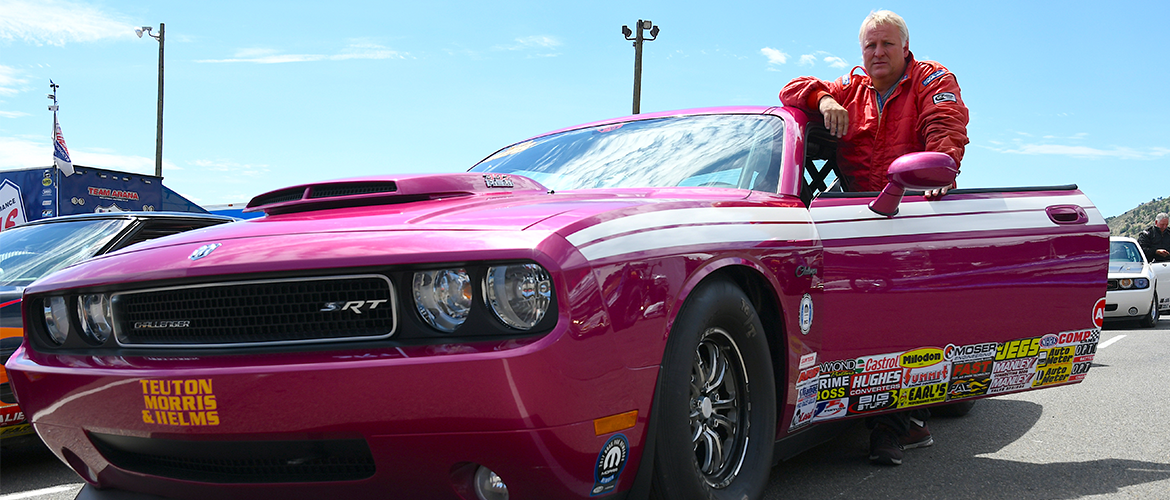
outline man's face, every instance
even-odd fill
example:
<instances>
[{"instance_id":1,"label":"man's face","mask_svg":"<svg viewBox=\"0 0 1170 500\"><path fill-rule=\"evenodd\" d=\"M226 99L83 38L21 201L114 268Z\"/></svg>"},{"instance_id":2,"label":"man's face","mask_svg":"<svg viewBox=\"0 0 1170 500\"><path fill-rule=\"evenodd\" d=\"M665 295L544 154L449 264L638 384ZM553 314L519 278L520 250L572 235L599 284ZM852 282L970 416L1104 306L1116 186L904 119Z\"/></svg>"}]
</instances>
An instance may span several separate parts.
<instances>
[{"instance_id":1,"label":"man's face","mask_svg":"<svg viewBox=\"0 0 1170 500\"><path fill-rule=\"evenodd\" d=\"M1164 220L1159 220L1155 222L1155 224L1160 230L1164 231L1166 230L1168 225L1170 225L1170 219L1162 219Z\"/></svg>"},{"instance_id":2,"label":"man's face","mask_svg":"<svg viewBox=\"0 0 1170 500\"><path fill-rule=\"evenodd\" d=\"M896 79L901 76L905 66L905 60L909 53L908 45L904 44L899 30L896 26L889 24L867 26L861 41L863 56L864 67L869 76L880 86L886 86L896 83Z\"/></svg>"}]
</instances>

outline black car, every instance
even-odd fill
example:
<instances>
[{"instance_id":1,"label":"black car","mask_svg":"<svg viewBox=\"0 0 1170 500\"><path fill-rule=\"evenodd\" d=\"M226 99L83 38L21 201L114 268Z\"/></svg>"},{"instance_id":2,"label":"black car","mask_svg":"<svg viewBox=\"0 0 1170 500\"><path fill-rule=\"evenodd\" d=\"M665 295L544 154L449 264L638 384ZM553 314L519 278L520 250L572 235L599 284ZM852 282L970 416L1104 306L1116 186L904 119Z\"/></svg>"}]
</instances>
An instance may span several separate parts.
<instances>
[{"instance_id":1,"label":"black car","mask_svg":"<svg viewBox=\"0 0 1170 500\"><path fill-rule=\"evenodd\" d=\"M16 402L3 366L22 341L23 332L20 305L24 288L38 279L55 271L98 255L109 253L139 242L236 220L230 217L206 214L165 212L111 212L59 217L39 220L0 232L0 443L5 443L16 437L32 435L33 431Z\"/></svg>"}]
</instances>

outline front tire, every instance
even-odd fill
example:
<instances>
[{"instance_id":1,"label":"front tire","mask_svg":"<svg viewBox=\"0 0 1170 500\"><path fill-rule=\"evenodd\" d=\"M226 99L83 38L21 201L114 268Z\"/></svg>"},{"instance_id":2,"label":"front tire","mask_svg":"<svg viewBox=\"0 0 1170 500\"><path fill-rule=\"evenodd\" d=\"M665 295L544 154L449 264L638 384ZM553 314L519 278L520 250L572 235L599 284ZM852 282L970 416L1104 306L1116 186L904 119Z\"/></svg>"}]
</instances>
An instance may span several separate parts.
<instances>
[{"instance_id":1,"label":"front tire","mask_svg":"<svg viewBox=\"0 0 1170 500\"><path fill-rule=\"evenodd\" d=\"M760 318L745 294L734 284L721 278L699 285L688 299L671 330L660 375L661 401L654 413L658 428L654 449L654 468L650 497L658 499L755 499L761 496L768 480L776 431L776 393L769 347Z\"/></svg>"},{"instance_id":2,"label":"front tire","mask_svg":"<svg viewBox=\"0 0 1170 500\"><path fill-rule=\"evenodd\" d=\"M1147 314L1141 318L1139 324L1143 327L1150 328L1155 327L1159 318L1159 311L1158 298L1155 292L1152 301L1150 310Z\"/></svg>"}]
</instances>

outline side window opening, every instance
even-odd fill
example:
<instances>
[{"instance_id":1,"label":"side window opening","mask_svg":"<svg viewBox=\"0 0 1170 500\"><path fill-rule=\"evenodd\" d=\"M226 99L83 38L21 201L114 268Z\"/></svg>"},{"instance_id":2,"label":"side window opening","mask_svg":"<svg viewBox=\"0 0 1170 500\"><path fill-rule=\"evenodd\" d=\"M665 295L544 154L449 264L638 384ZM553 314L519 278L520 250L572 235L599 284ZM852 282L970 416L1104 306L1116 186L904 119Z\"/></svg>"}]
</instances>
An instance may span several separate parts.
<instances>
[{"instance_id":1,"label":"side window opening","mask_svg":"<svg viewBox=\"0 0 1170 500\"><path fill-rule=\"evenodd\" d=\"M810 124L806 131L805 151L802 176L801 199L807 207L820 193L842 190L839 182L836 161L836 139L823 126Z\"/></svg>"}]
</instances>

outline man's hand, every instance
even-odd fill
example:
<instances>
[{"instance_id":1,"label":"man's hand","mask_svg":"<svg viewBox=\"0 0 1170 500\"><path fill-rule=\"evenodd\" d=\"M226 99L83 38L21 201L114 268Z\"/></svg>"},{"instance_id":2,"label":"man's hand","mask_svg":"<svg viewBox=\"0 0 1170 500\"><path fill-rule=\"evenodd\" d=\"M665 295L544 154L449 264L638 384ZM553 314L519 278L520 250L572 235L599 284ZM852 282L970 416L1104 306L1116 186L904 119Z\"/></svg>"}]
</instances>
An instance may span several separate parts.
<instances>
[{"instance_id":1,"label":"man's hand","mask_svg":"<svg viewBox=\"0 0 1170 500\"><path fill-rule=\"evenodd\" d=\"M844 136L848 130L849 118L848 111L837 102L833 97L826 95L819 100L818 104L819 110L824 117L824 125L833 136L840 138Z\"/></svg>"},{"instance_id":2,"label":"man's hand","mask_svg":"<svg viewBox=\"0 0 1170 500\"><path fill-rule=\"evenodd\" d=\"M952 185L943 188L926 190L924 193L924 196L927 200L934 201L941 199L945 195L947 194L949 190L958 187L955 183L950 184Z\"/></svg>"},{"instance_id":3,"label":"man's hand","mask_svg":"<svg viewBox=\"0 0 1170 500\"><path fill-rule=\"evenodd\" d=\"M1162 257L1170 257L1170 251L1168 251L1164 249L1157 249L1156 251L1156 255Z\"/></svg>"}]
</instances>

